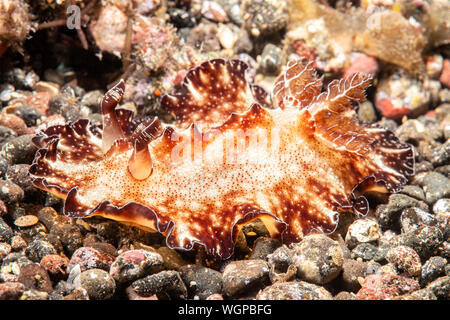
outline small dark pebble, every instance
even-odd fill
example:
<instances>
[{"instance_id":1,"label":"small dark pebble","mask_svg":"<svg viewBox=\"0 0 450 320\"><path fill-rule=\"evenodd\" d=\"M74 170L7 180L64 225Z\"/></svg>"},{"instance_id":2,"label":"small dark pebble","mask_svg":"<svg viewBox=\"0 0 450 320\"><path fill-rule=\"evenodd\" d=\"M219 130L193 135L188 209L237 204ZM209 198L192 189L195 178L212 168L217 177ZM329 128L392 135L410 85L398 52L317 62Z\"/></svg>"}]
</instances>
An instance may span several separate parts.
<instances>
[{"instance_id":1,"label":"small dark pebble","mask_svg":"<svg viewBox=\"0 0 450 320\"><path fill-rule=\"evenodd\" d=\"M0 145L5 143L12 139L13 138L17 137L18 135L15 131L10 128L3 126L0 125Z\"/></svg>"},{"instance_id":2,"label":"small dark pebble","mask_svg":"<svg viewBox=\"0 0 450 320\"><path fill-rule=\"evenodd\" d=\"M114 261L114 257L106 253L96 249L88 247L81 247L74 252L69 262L68 267L68 273L77 265L79 265L82 271L90 269L101 269L109 271L111 265Z\"/></svg>"},{"instance_id":3,"label":"small dark pebble","mask_svg":"<svg viewBox=\"0 0 450 320\"><path fill-rule=\"evenodd\" d=\"M447 260L444 258L438 256L434 256L425 262L421 268L421 283L424 284L428 283L434 280L440 276L445 275L445 268L447 264Z\"/></svg>"},{"instance_id":4,"label":"small dark pebble","mask_svg":"<svg viewBox=\"0 0 450 320\"><path fill-rule=\"evenodd\" d=\"M148 297L156 294L159 299L187 299L187 289L180 275L177 271L162 271L160 272L135 281L132 284L132 288L137 294L141 296Z\"/></svg>"},{"instance_id":5,"label":"small dark pebble","mask_svg":"<svg viewBox=\"0 0 450 320\"><path fill-rule=\"evenodd\" d=\"M56 254L56 251L52 244L46 241L36 239L29 244L25 250L26 255L31 261L40 263L41 259L47 255L51 255Z\"/></svg>"},{"instance_id":6,"label":"small dark pebble","mask_svg":"<svg viewBox=\"0 0 450 320\"><path fill-rule=\"evenodd\" d=\"M425 201L425 194L421 187L414 185L406 185L402 187L401 193L409 196L414 198L418 200Z\"/></svg>"},{"instance_id":7,"label":"small dark pebble","mask_svg":"<svg viewBox=\"0 0 450 320\"><path fill-rule=\"evenodd\" d=\"M74 280L74 284L76 288L82 288L86 290L88 295L90 299L95 300L103 300L110 299L114 294L116 289L116 285L114 280L109 273L101 269L90 269L80 273Z\"/></svg>"},{"instance_id":8,"label":"small dark pebble","mask_svg":"<svg viewBox=\"0 0 450 320\"><path fill-rule=\"evenodd\" d=\"M278 47L273 44L269 43L270 44L266 44L261 55L261 61L260 66L262 70L265 74L272 75L277 75L281 68L283 61L282 54L282 50Z\"/></svg>"},{"instance_id":9,"label":"small dark pebble","mask_svg":"<svg viewBox=\"0 0 450 320\"><path fill-rule=\"evenodd\" d=\"M10 205L16 203L20 201L24 198L24 191L16 184L9 180L0 180L0 200L2 200L6 205Z\"/></svg>"},{"instance_id":10,"label":"small dark pebble","mask_svg":"<svg viewBox=\"0 0 450 320\"><path fill-rule=\"evenodd\" d=\"M428 205L424 202L413 198L403 194L392 194L389 196L388 205L381 204L377 206L375 212L375 216L382 230L386 230L397 224L401 213L404 209L412 207L416 207L426 211L428 210Z\"/></svg>"},{"instance_id":11,"label":"small dark pebble","mask_svg":"<svg viewBox=\"0 0 450 320\"><path fill-rule=\"evenodd\" d=\"M183 280L188 290L189 298L193 298L196 296L202 300L213 294L217 294L221 293L222 287L222 274L219 272L209 268L200 266L192 265L186 265L181 268L180 273Z\"/></svg>"},{"instance_id":12,"label":"small dark pebble","mask_svg":"<svg viewBox=\"0 0 450 320\"><path fill-rule=\"evenodd\" d=\"M428 288L435 294L438 299L448 300L450 297L450 277L448 276L444 276L439 278L438 278L427 285L427 289Z\"/></svg>"},{"instance_id":13,"label":"small dark pebble","mask_svg":"<svg viewBox=\"0 0 450 320\"><path fill-rule=\"evenodd\" d=\"M56 223L58 224L53 225L49 233L56 235L60 240L70 257L76 250L82 246L83 242L83 236L80 230L77 226L65 223L63 224Z\"/></svg>"},{"instance_id":14,"label":"small dark pebble","mask_svg":"<svg viewBox=\"0 0 450 320\"><path fill-rule=\"evenodd\" d=\"M191 27L195 26L196 21L194 16L189 12L182 9L176 8L172 8L174 9L170 9L168 13L169 13L170 21L175 27L180 28Z\"/></svg>"},{"instance_id":15,"label":"small dark pebble","mask_svg":"<svg viewBox=\"0 0 450 320\"><path fill-rule=\"evenodd\" d=\"M342 277L343 288L348 291L353 292L357 292L361 287L361 286L358 280L359 277L363 278L366 276L366 272L368 267L368 263L351 259L345 259L343 264L341 277Z\"/></svg>"},{"instance_id":16,"label":"small dark pebble","mask_svg":"<svg viewBox=\"0 0 450 320\"><path fill-rule=\"evenodd\" d=\"M0 156L0 178L3 178L7 171L9 166L9 162L4 157Z\"/></svg>"},{"instance_id":17,"label":"small dark pebble","mask_svg":"<svg viewBox=\"0 0 450 320\"><path fill-rule=\"evenodd\" d=\"M226 266L223 273L223 294L229 297L235 297L244 293L262 288L265 285L269 283L269 267L266 261L262 260L240 260L236 261L233 261Z\"/></svg>"},{"instance_id":18,"label":"small dark pebble","mask_svg":"<svg viewBox=\"0 0 450 320\"><path fill-rule=\"evenodd\" d=\"M34 126L37 124L37 120L41 118L41 114L35 109L27 105L21 105L14 110L13 114L23 119L28 127Z\"/></svg>"},{"instance_id":19,"label":"small dark pebble","mask_svg":"<svg viewBox=\"0 0 450 320\"><path fill-rule=\"evenodd\" d=\"M145 276L159 272L163 270L164 266L163 258L157 253L139 249L137 250L131 250L121 253L114 261L111 265L109 272L116 282L120 284L134 281Z\"/></svg>"},{"instance_id":20,"label":"small dark pebble","mask_svg":"<svg viewBox=\"0 0 450 320\"><path fill-rule=\"evenodd\" d=\"M274 2L266 0L256 2L254 1L244 1L241 8L242 17L245 22L245 26L252 36L256 37L273 34L284 28L288 21L288 9L285 1L280 1Z\"/></svg>"},{"instance_id":21,"label":"small dark pebble","mask_svg":"<svg viewBox=\"0 0 450 320\"><path fill-rule=\"evenodd\" d=\"M10 242L11 239L13 235L13 232L10 226L0 217L0 242Z\"/></svg>"},{"instance_id":22,"label":"small dark pebble","mask_svg":"<svg viewBox=\"0 0 450 320\"><path fill-rule=\"evenodd\" d=\"M68 218L57 213L54 208L50 207L45 207L41 209L36 214L38 218L45 226L48 230L51 230L53 226L59 222L67 222Z\"/></svg>"},{"instance_id":23,"label":"small dark pebble","mask_svg":"<svg viewBox=\"0 0 450 320\"><path fill-rule=\"evenodd\" d=\"M104 94L101 90L93 90L95 91L90 91L85 94L81 100L81 105L84 105L91 109L92 112L95 113L100 111L99 106Z\"/></svg>"},{"instance_id":24,"label":"small dark pebble","mask_svg":"<svg viewBox=\"0 0 450 320\"><path fill-rule=\"evenodd\" d=\"M399 235L390 240L392 245L405 245L410 247L414 249L418 254L422 260L426 260L433 255L433 254L441 244L443 241L443 235L442 231L438 228L433 226L424 226L420 227L416 230Z\"/></svg>"},{"instance_id":25,"label":"small dark pebble","mask_svg":"<svg viewBox=\"0 0 450 320\"><path fill-rule=\"evenodd\" d=\"M11 164L31 164L36 154L37 148L32 142L32 137L35 135L29 134L26 134L13 138L4 143L1 149L0 154L3 157Z\"/></svg>"},{"instance_id":26,"label":"small dark pebble","mask_svg":"<svg viewBox=\"0 0 450 320\"><path fill-rule=\"evenodd\" d=\"M183 266L188 264L188 262L184 260L178 252L165 246L164 246L157 248L157 253L159 253L162 257L164 261L164 265L166 269L169 269L178 270Z\"/></svg>"},{"instance_id":27,"label":"small dark pebble","mask_svg":"<svg viewBox=\"0 0 450 320\"><path fill-rule=\"evenodd\" d=\"M24 284L27 288L31 289L35 289L40 291L44 291L48 293L53 290L52 283L48 274L45 268L36 263L32 263L25 266L21 268L19 277L18 281Z\"/></svg>"},{"instance_id":28,"label":"small dark pebble","mask_svg":"<svg viewBox=\"0 0 450 320\"><path fill-rule=\"evenodd\" d=\"M252 251L249 256L249 259L266 259L267 256L272 253L278 248L282 245L281 244L277 239L275 239L264 237L260 237L254 242Z\"/></svg>"},{"instance_id":29,"label":"small dark pebble","mask_svg":"<svg viewBox=\"0 0 450 320\"><path fill-rule=\"evenodd\" d=\"M332 300L333 298L330 292L329 292L324 288L320 286L306 282L302 281L294 281L290 282L284 282L276 283L272 285L265 288L257 294L256 299L259 300Z\"/></svg>"}]
</instances>

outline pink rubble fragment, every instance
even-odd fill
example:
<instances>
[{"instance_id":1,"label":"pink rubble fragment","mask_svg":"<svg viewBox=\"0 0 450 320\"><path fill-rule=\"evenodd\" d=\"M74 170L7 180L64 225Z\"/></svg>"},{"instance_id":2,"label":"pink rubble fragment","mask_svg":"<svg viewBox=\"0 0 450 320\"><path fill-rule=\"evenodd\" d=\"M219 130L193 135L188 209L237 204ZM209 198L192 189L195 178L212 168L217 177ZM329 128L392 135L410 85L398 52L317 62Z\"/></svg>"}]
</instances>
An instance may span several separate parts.
<instances>
[{"instance_id":1,"label":"pink rubble fragment","mask_svg":"<svg viewBox=\"0 0 450 320\"><path fill-rule=\"evenodd\" d=\"M449 59L445 59L443 63L443 66L441 75L439 79L440 81L445 87L450 88L450 61Z\"/></svg>"},{"instance_id":2,"label":"pink rubble fragment","mask_svg":"<svg viewBox=\"0 0 450 320\"><path fill-rule=\"evenodd\" d=\"M349 77L358 72L366 73L374 77L378 73L379 67L378 63L376 58L363 54L359 54L351 60L350 66L344 71L343 78Z\"/></svg>"},{"instance_id":3,"label":"pink rubble fragment","mask_svg":"<svg viewBox=\"0 0 450 320\"><path fill-rule=\"evenodd\" d=\"M371 274L366 277L361 288L356 295L356 300L386 300L404 294L410 293L419 289L420 289L420 285L416 280L402 276L389 274Z\"/></svg>"}]
</instances>

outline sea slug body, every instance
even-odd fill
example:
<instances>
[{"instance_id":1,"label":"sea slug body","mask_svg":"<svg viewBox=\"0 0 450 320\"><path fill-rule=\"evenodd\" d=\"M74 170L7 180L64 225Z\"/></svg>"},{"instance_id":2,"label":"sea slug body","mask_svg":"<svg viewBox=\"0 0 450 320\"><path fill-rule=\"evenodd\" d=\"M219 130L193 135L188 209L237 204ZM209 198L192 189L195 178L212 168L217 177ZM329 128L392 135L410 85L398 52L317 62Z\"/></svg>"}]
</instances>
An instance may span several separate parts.
<instances>
[{"instance_id":1,"label":"sea slug body","mask_svg":"<svg viewBox=\"0 0 450 320\"><path fill-rule=\"evenodd\" d=\"M414 158L411 146L400 142L393 133L374 124L360 123L355 112L357 102L365 99L364 90L369 86L370 78L362 74L355 74L349 78L332 81L322 93L322 81L310 66L299 61L290 61L275 83L272 93L268 94L260 87L250 84L246 75L247 66L240 60L213 59L204 63L188 72L179 93L162 97L162 106L173 113L177 119L170 125L161 123L156 117L132 119L132 112L116 107L125 89L124 82L120 82L106 94L101 103L103 126L96 125L84 119L71 123L50 127L35 136L33 142L40 148L30 169L35 185L65 199L64 213L72 218L98 215L160 232L166 236L167 245L172 248L189 249L196 243L204 245L209 254L224 259L232 256L236 235L244 224L259 217L272 235L285 243L298 241L310 231L331 232L336 228L340 211L351 211L362 216L368 212L369 205L363 193L372 187L397 193L414 171Z\"/></svg>"}]
</instances>

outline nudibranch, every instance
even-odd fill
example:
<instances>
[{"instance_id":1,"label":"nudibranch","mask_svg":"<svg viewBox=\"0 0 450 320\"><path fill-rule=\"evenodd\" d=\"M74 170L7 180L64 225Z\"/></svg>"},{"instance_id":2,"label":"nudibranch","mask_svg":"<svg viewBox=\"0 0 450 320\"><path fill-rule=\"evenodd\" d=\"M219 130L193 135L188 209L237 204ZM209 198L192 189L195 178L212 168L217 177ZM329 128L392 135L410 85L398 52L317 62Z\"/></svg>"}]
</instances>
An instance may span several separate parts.
<instances>
[{"instance_id":1,"label":"nudibranch","mask_svg":"<svg viewBox=\"0 0 450 320\"><path fill-rule=\"evenodd\" d=\"M414 158L411 146L403 143L390 131L373 124L361 123L356 115L357 102L365 99L365 90L372 80L362 73L331 82L324 91L323 84L310 64L294 60L289 62L284 73L278 77L270 94L249 81L246 74L247 65L239 60L214 59L206 62L188 72L179 93L162 97L161 105L173 113L176 119L173 124L164 124L155 117L133 118L133 112L117 107L125 88L123 80L106 93L100 105L103 118L102 126L84 119L50 127L36 134L33 141L39 148L30 170L34 185L65 199L64 214L70 217L101 216L162 233L169 247L190 250L195 243L203 245L210 255L224 259L231 257L237 235L243 225L257 218L263 221L271 235L285 243L300 241L304 235L312 231L330 233L336 229L340 211L351 211L360 216L367 214L370 205L362 193L371 188L380 188L387 192L398 192L409 176L414 174Z\"/></svg>"}]
</instances>

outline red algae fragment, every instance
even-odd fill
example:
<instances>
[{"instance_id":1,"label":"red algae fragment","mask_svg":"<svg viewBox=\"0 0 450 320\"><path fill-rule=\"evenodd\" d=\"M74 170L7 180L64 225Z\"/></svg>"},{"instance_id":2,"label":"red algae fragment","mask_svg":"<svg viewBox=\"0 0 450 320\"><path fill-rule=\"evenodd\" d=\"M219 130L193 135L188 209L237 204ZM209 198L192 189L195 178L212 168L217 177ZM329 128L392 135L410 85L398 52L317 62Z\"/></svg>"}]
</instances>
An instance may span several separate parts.
<instances>
[{"instance_id":1,"label":"red algae fragment","mask_svg":"<svg viewBox=\"0 0 450 320\"><path fill-rule=\"evenodd\" d=\"M30 169L34 185L65 199L64 214L71 217L84 217L98 215L147 229L162 232L170 248L190 250L195 243L202 244L210 255L224 259L231 256L237 235L243 225L258 218L265 224L271 236L287 244L299 240L312 231L329 233L336 229L340 211L351 211L362 216L368 212L368 202L362 193L374 187L396 193L414 172L414 158L411 146L400 142L392 132L371 124L360 123L355 112L357 102L365 99L364 90L370 85L370 76L356 72L345 79L332 81L322 93L322 79L317 77L311 63L305 64L298 60L290 61L285 72L278 77L271 94L248 82L246 74L247 65L239 60L214 59L206 62L188 72L179 92L162 97L162 105L174 114L175 122L171 125L164 124L154 117L132 118L132 112L117 107L124 91L124 81L120 82L107 93L101 103L104 124L96 125L85 119L49 127L37 134L32 141L40 148Z\"/></svg>"}]
</instances>

